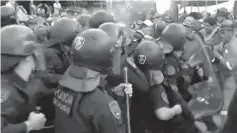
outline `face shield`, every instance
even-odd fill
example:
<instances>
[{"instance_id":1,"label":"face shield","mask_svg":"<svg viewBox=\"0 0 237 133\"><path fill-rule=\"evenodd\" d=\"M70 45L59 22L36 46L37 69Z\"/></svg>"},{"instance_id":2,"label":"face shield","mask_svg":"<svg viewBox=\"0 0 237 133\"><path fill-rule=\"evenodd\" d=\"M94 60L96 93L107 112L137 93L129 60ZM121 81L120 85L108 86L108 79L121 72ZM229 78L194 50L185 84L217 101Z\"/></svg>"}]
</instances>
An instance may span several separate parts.
<instances>
[{"instance_id":1,"label":"face shield","mask_svg":"<svg viewBox=\"0 0 237 133\"><path fill-rule=\"evenodd\" d=\"M15 68L16 69L14 69L16 73L26 81L29 81L30 76L32 72L35 73L39 71L42 71L46 69L46 66L44 53L43 48L38 48L34 51L33 55L29 56L28 56L24 59L21 61L20 62Z\"/></svg>"},{"instance_id":2,"label":"face shield","mask_svg":"<svg viewBox=\"0 0 237 133\"><path fill-rule=\"evenodd\" d=\"M30 76L32 72L36 66L36 64L33 56L29 56L27 57L21 61L20 62L15 68L14 70L17 75L21 77L24 81L29 81Z\"/></svg>"}]
</instances>

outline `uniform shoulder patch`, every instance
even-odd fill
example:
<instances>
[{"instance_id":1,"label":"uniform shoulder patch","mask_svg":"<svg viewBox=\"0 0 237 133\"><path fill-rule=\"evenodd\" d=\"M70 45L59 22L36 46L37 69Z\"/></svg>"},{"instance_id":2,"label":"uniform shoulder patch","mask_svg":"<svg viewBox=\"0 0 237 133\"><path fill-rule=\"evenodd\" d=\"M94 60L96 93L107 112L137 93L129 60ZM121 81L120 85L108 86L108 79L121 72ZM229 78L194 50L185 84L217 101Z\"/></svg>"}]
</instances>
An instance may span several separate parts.
<instances>
[{"instance_id":1,"label":"uniform shoulder patch","mask_svg":"<svg viewBox=\"0 0 237 133\"><path fill-rule=\"evenodd\" d=\"M134 64L134 59L130 57L126 59L128 64L132 66L132 67L137 69L137 67L135 63Z\"/></svg>"},{"instance_id":2,"label":"uniform shoulder patch","mask_svg":"<svg viewBox=\"0 0 237 133\"><path fill-rule=\"evenodd\" d=\"M75 50L77 50L82 49L80 48L84 45L85 41L85 38L81 37L76 37L74 40L73 45Z\"/></svg>"},{"instance_id":3,"label":"uniform shoulder patch","mask_svg":"<svg viewBox=\"0 0 237 133\"><path fill-rule=\"evenodd\" d=\"M0 99L1 103L3 103L8 99L10 95L10 91L4 88L1 88L1 98Z\"/></svg>"},{"instance_id":4,"label":"uniform shoulder patch","mask_svg":"<svg viewBox=\"0 0 237 133\"><path fill-rule=\"evenodd\" d=\"M144 55L138 55L138 61L141 65L145 64L146 60L146 56Z\"/></svg>"},{"instance_id":5,"label":"uniform shoulder patch","mask_svg":"<svg viewBox=\"0 0 237 133\"><path fill-rule=\"evenodd\" d=\"M121 120L121 111L119 107L119 105L117 101L111 101L109 104L109 108L112 114L115 118L119 120L120 118Z\"/></svg>"},{"instance_id":6,"label":"uniform shoulder patch","mask_svg":"<svg viewBox=\"0 0 237 133\"><path fill-rule=\"evenodd\" d=\"M168 98L166 93L164 92L162 92L161 97L163 101L167 104L169 104Z\"/></svg>"}]
</instances>

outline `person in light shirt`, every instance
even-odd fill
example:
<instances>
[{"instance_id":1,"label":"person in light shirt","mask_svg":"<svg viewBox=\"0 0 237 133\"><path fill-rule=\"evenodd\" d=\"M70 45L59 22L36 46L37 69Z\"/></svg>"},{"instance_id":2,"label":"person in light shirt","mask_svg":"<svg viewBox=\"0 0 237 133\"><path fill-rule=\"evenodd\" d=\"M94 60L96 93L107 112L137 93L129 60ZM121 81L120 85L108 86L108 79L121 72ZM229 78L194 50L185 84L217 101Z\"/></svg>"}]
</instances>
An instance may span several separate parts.
<instances>
[{"instance_id":1,"label":"person in light shirt","mask_svg":"<svg viewBox=\"0 0 237 133\"><path fill-rule=\"evenodd\" d=\"M53 4L54 10L54 14L58 14L59 16L61 8L61 3L60 5L59 0L55 0L55 3Z\"/></svg>"},{"instance_id":2,"label":"person in light shirt","mask_svg":"<svg viewBox=\"0 0 237 133\"><path fill-rule=\"evenodd\" d=\"M207 44L211 44L212 40L213 42L213 37L216 32L217 32L216 23L216 19L213 17L208 17L204 19L204 29L200 30L200 32L203 36L204 40Z\"/></svg>"}]
</instances>

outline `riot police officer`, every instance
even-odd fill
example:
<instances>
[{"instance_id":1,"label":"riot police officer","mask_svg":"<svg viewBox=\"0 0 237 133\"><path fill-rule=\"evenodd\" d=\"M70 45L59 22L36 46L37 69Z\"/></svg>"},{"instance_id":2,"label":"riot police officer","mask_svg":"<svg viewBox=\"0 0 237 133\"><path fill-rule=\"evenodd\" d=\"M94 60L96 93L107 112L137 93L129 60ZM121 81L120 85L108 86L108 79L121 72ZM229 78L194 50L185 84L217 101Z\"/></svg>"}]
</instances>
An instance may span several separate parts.
<instances>
[{"instance_id":1,"label":"riot police officer","mask_svg":"<svg viewBox=\"0 0 237 133\"><path fill-rule=\"evenodd\" d=\"M38 39L40 35L41 40L45 40L46 44L43 49L45 57L45 60L46 70L38 74L45 87L49 88L50 89L55 88L58 86L58 82L68 67L71 63L70 54L70 47L71 43L76 35L80 32L80 24L76 21L72 19L67 18L63 18L55 23L54 25L49 27L36 29L34 32L38 34ZM44 111L48 120L47 124L49 125L53 124L53 121L55 117L55 109L52 102L54 93L51 93L51 94L44 97L39 101L39 105L41 105L43 113Z\"/></svg>"},{"instance_id":2,"label":"riot police officer","mask_svg":"<svg viewBox=\"0 0 237 133\"><path fill-rule=\"evenodd\" d=\"M50 69L52 73L63 74L67 68L71 63L70 54L69 55L70 51L71 44L75 36L79 33L80 33L81 27L81 25L76 21L72 19L68 18L62 18L62 19L58 21L47 29L48 33L48 42L46 46L47 47L45 50L45 56L47 64L46 64L48 69L49 68Z\"/></svg>"},{"instance_id":3,"label":"riot police officer","mask_svg":"<svg viewBox=\"0 0 237 133\"><path fill-rule=\"evenodd\" d=\"M59 86L55 90L55 94L53 102L56 108L56 117L55 124L57 133L72 132L83 132L118 133L125 132L124 124L121 119L121 111L119 106L117 102L111 97L107 93L104 88L100 87L101 78L105 77L108 73L112 65L113 52L112 48L116 41L111 39L104 31L97 29L91 29L84 31L77 36L75 38L72 45L72 63L67 70L62 78L59 82ZM131 86L127 84L121 84L115 89L123 91L125 88L131 90Z\"/></svg>"},{"instance_id":4,"label":"riot police officer","mask_svg":"<svg viewBox=\"0 0 237 133\"><path fill-rule=\"evenodd\" d=\"M44 88L43 84L37 80L32 79L31 76L32 72L38 64L40 64L39 60L37 59L38 55L36 55L34 43L36 42L36 38L30 28L24 26L10 25L11 26L6 26L1 29L2 44L1 46L2 50L1 53L2 59L1 72L2 76L1 81L1 131L4 133L25 133L43 128L46 121L44 114L35 112L34 111L36 103L35 95L39 92L43 92ZM10 39L9 36L13 36Z\"/></svg>"},{"instance_id":5,"label":"riot police officer","mask_svg":"<svg viewBox=\"0 0 237 133\"><path fill-rule=\"evenodd\" d=\"M180 132L193 133L197 132L197 130L194 124L194 119L192 114L188 107L187 102L185 101L189 101L192 97L187 90L187 87L190 83L189 79L190 79L189 75L182 72L184 70L188 72L190 71L188 68L184 67L181 59L182 53L184 49L184 44L186 40L187 35L185 27L181 24L169 24L163 31L161 38L157 40L159 44L163 46L164 51L166 54L166 62L162 71L164 75L165 79L162 83L162 86L165 90L167 96L167 100L163 99L169 107L176 106L182 107L181 112L180 112L172 117L167 121L168 125L167 129L166 127L166 132ZM173 124L173 128L168 128Z\"/></svg>"}]
</instances>

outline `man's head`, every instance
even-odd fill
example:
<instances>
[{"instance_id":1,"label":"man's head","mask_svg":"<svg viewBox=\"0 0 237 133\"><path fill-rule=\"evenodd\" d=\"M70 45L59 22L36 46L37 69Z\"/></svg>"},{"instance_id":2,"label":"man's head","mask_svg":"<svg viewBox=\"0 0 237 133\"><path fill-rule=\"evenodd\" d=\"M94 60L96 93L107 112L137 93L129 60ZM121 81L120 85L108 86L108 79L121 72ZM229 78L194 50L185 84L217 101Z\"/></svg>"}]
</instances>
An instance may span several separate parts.
<instances>
[{"instance_id":1,"label":"man's head","mask_svg":"<svg viewBox=\"0 0 237 133\"><path fill-rule=\"evenodd\" d=\"M207 33L210 34L213 30L216 24L216 19L212 17L208 17L204 19L204 27Z\"/></svg>"},{"instance_id":2,"label":"man's head","mask_svg":"<svg viewBox=\"0 0 237 133\"><path fill-rule=\"evenodd\" d=\"M35 35L36 33L37 39L40 43L41 42L47 42L48 36L48 31L47 26L41 25L39 26L37 26L34 31Z\"/></svg>"},{"instance_id":3,"label":"man's head","mask_svg":"<svg viewBox=\"0 0 237 133\"><path fill-rule=\"evenodd\" d=\"M224 8L221 8L217 10L217 14L216 18L218 23L222 23L226 18L227 20L228 14L229 14L227 9L223 7Z\"/></svg>"},{"instance_id":4,"label":"man's head","mask_svg":"<svg viewBox=\"0 0 237 133\"><path fill-rule=\"evenodd\" d=\"M197 29L197 19L196 21L193 17L189 16L187 17L186 17L183 23L183 24L186 28L187 33L191 34L193 31Z\"/></svg>"},{"instance_id":5,"label":"man's head","mask_svg":"<svg viewBox=\"0 0 237 133\"><path fill-rule=\"evenodd\" d=\"M234 30L236 27L234 23L232 22L234 21L228 20L224 20L222 23L220 31L221 33L222 41L226 43L232 40L232 39L235 35L235 30Z\"/></svg>"}]
</instances>

